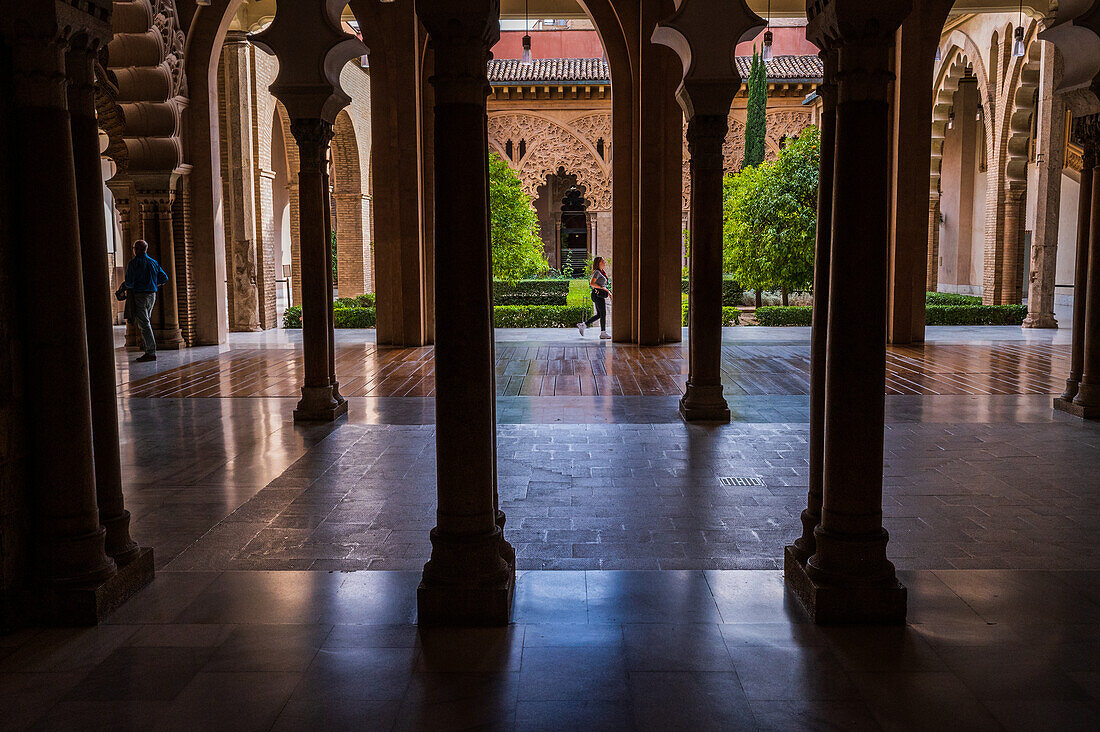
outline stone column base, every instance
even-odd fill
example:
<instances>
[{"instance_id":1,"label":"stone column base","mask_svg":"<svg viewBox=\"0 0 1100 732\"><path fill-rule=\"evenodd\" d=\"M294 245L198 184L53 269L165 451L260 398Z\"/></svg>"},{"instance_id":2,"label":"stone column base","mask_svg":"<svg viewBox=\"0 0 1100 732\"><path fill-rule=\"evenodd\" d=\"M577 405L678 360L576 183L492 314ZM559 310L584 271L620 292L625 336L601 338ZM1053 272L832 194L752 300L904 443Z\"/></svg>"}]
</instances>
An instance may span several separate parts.
<instances>
[{"instance_id":1,"label":"stone column base","mask_svg":"<svg viewBox=\"0 0 1100 732\"><path fill-rule=\"evenodd\" d=\"M467 585L438 583L422 580L417 589L418 624L428 626L507 626L511 619L511 610L515 586L515 566L514 561L509 564L509 571L504 581L491 585Z\"/></svg>"},{"instance_id":2,"label":"stone column base","mask_svg":"<svg viewBox=\"0 0 1100 732\"><path fill-rule=\"evenodd\" d=\"M1079 418L1090 420L1100 420L1100 407L1085 405L1060 397L1056 397L1053 401L1053 408Z\"/></svg>"},{"instance_id":3,"label":"stone column base","mask_svg":"<svg viewBox=\"0 0 1100 732\"><path fill-rule=\"evenodd\" d=\"M28 620L61 626L96 625L154 579L154 553L152 548L141 547L131 561L119 567L116 573L99 585L79 588L54 586L44 588L39 599L39 617Z\"/></svg>"},{"instance_id":4,"label":"stone column base","mask_svg":"<svg viewBox=\"0 0 1100 732\"><path fill-rule=\"evenodd\" d=\"M797 597L812 621L817 624L904 624L906 617L907 589L896 580L892 585L880 585L849 587L818 585L807 574L805 565L799 562L793 547L787 546L784 553L784 573L786 584Z\"/></svg>"},{"instance_id":5,"label":"stone column base","mask_svg":"<svg viewBox=\"0 0 1100 732\"><path fill-rule=\"evenodd\" d=\"M1021 327L1030 328L1035 328L1058 329L1058 324L1054 315L1050 313L1029 314L1023 322Z\"/></svg>"},{"instance_id":6,"label":"stone column base","mask_svg":"<svg viewBox=\"0 0 1100 732\"><path fill-rule=\"evenodd\" d=\"M715 386L693 386L689 381L685 394L679 402L679 411L684 420L690 422L715 422L730 423L731 415L728 405L723 396L721 385Z\"/></svg>"},{"instance_id":7,"label":"stone column base","mask_svg":"<svg viewBox=\"0 0 1100 732\"><path fill-rule=\"evenodd\" d=\"M347 414L348 406L346 399L334 399L332 387L302 387L302 397L294 411L294 422L331 422Z\"/></svg>"},{"instance_id":8,"label":"stone column base","mask_svg":"<svg viewBox=\"0 0 1100 732\"><path fill-rule=\"evenodd\" d=\"M174 329L154 329L154 335L156 342L157 350L181 350L185 345L180 330L176 328Z\"/></svg>"}]
</instances>

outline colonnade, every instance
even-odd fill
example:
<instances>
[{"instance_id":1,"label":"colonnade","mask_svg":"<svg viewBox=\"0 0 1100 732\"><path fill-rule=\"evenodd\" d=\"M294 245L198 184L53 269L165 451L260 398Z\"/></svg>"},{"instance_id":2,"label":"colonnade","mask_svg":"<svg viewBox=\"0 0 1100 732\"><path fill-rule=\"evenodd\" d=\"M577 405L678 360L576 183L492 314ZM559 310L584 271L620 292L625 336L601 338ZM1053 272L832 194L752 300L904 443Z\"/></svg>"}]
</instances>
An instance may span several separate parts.
<instances>
[{"instance_id":1,"label":"colonnade","mask_svg":"<svg viewBox=\"0 0 1100 732\"><path fill-rule=\"evenodd\" d=\"M115 386L113 333L107 267L99 136L93 96L97 53L110 38L110 4L91 2L86 13L61 12L53 5L7 2L0 10L0 41L12 62L0 74L12 87L1 116L11 119L5 138L19 141L2 153L7 174L0 195L0 218L7 222L3 267L11 272L2 307L13 335L5 345L9 381L3 398L4 440L4 564L0 571L0 624L33 618L62 623L94 623L153 578L152 549L141 548L132 540L122 493Z\"/></svg>"}]
</instances>

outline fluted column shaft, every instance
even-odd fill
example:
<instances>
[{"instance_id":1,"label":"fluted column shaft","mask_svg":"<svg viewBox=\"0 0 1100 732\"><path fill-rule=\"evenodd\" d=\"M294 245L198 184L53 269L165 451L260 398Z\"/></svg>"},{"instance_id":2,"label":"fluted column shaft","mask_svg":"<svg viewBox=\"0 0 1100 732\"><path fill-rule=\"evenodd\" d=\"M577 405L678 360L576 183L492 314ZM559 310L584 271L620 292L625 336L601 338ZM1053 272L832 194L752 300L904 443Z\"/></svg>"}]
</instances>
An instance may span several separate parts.
<instances>
[{"instance_id":1,"label":"fluted column shaft","mask_svg":"<svg viewBox=\"0 0 1100 732\"><path fill-rule=\"evenodd\" d=\"M80 229L82 274L89 368L95 480L99 519L106 531L106 552L120 565L128 564L140 551L129 533L130 514L125 508L122 487L115 377L113 311L108 257L98 130L94 102L94 51L86 47L70 49L67 57L68 91Z\"/></svg>"},{"instance_id":2,"label":"fluted column shaft","mask_svg":"<svg viewBox=\"0 0 1100 732\"><path fill-rule=\"evenodd\" d=\"M301 272L301 297L303 324L304 383L300 400L295 411L295 421L330 421L347 412L347 402L337 398L332 378L332 315L331 274L328 236L330 227L326 220L325 166L327 150L333 134L331 124L321 119L296 119L291 122L291 131L298 146L300 163L298 183Z\"/></svg>"},{"instance_id":3,"label":"fluted column shaft","mask_svg":"<svg viewBox=\"0 0 1100 732\"><path fill-rule=\"evenodd\" d=\"M884 431L885 356L889 235L888 216L889 151L888 100L890 43L861 43L844 44L839 50L828 321L824 419L824 476L821 520L815 531L815 553L807 562L807 574L817 585L835 588L843 596L850 588L881 587L887 590L887 597L849 609L851 614L834 620L897 619L896 597L888 596L898 587L893 566L886 558L887 533L882 526L882 480ZM900 618L904 619L904 597L902 593Z\"/></svg>"},{"instance_id":4,"label":"fluted column shaft","mask_svg":"<svg viewBox=\"0 0 1100 732\"><path fill-rule=\"evenodd\" d=\"M687 421L730 421L730 411L722 392L721 367L722 313L722 253L723 219L722 184L723 174L723 144L728 128L728 115L696 114L688 119L687 137L690 160L691 199L690 206L691 255L689 263L689 374L685 394L680 403L680 412Z\"/></svg>"},{"instance_id":5,"label":"fluted column shaft","mask_svg":"<svg viewBox=\"0 0 1100 732\"><path fill-rule=\"evenodd\" d=\"M494 3L467 2L448 8L418 6L417 11L428 30L435 51L434 106L435 254L438 275L435 279L436 323L435 369L436 384L437 525L431 532L432 550L418 593L419 620L425 624L487 625L507 623L514 580L514 555L503 537L503 514L497 511L495 475L495 409L489 224L486 96L488 89L486 62L499 31Z\"/></svg>"},{"instance_id":6,"label":"fluted column shaft","mask_svg":"<svg viewBox=\"0 0 1100 732\"><path fill-rule=\"evenodd\" d=\"M92 415L76 181L71 123L67 106L64 38L34 31L13 38L14 120L16 163L21 174L16 189L19 236L23 244L17 252L20 311L28 360L22 372L29 413L25 425L29 451L28 472L32 476L37 570L44 581L67 586L92 586L113 575L116 567L104 551L105 532L98 517L92 437Z\"/></svg>"},{"instance_id":7,"label":"fluted column shaft","mask_svg":"<svg viewBox=\"0 0 1100 732\"><path fill-rule=\"evenodd\" d=\"M790 549L795 559L803 564L815 551L814 531L820 521L824 478L826 366L827 355L832 222L833 181L836 140L836 108L837 98L835 53L823 53L823 82L819 87L822 104L820 131L821 139L818 202L816 225L815 258L811 344L811 371L809 468L807 506L801 513L803 532Z\"/></svg>"}]
</instances>

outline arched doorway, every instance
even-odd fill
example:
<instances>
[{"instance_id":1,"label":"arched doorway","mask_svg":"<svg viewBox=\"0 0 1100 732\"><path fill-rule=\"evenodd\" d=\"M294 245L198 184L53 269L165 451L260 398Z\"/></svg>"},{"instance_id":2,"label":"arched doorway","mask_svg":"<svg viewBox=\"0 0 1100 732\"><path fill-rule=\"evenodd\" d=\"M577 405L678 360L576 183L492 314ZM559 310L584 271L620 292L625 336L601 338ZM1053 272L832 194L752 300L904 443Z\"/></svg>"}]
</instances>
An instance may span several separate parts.
<instances>
[{"instance_id":1,"label":"arched doorway","mask_svg":"<svg viewBox=\"0 0 1100 732\"><path fill-rule=\"evenodd\" d=\"M563 275L572 278L585 275L585 261L588 257L588 217L586 211L588 201L584 198L583 189L575 185L569 188L562 199L560 210L560 236L559 240L561 269Z\"/></svg>"}]
</instances>

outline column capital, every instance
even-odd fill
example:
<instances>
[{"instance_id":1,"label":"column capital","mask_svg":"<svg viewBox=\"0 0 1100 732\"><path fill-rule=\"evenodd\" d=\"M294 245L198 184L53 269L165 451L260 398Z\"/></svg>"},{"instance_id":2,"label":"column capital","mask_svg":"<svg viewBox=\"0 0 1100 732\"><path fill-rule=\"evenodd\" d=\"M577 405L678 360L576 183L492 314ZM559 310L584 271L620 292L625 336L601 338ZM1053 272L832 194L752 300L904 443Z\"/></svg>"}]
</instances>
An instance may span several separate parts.
<instances>
[{"instance_id":1,"label":"column capital","mask_svg":"<svg viewBox=\"0 0 1100 732\"><path fill-rule=\"evenodd\" d=\"M823 67L823 75L822 82L818 84L817 91L822 100L822 112L835 112L838 94L838 86L836 78L838 61L836 51L820 51L818 55L822 61Z\"/></svg>"},{"instance_id":2,"label":"column capital","mask_svg":"<svg viewBox=\"0 0 1100 732\"><path fill-rule=\"evenodd\" d=\"M913 0L889 0L873 3L862 0L817 0L807 3L807 38L821 49L826 50L857 46L890 46L894 41L896 31L912 10Z\"/></svg>"},{"instance_id":3,"label":"column capital","mask_svg":"<svg viewBox=\"0 0 1100 732\"><path fill-rule=\"evenodd\" d=\"M880 43L844 45L839 49L837 75L838 86L837 99L838 104L853 102L879 102L885 104L890 102L889 85L896 77L890 68L890 51L892 40Z\"/></svg>"},{"instance_id":4,"label":"column capital","mask_svg":"<svg viewBox=\"0 0 1100 732\"><path fill-rule=\"evenodd\" d=\"M456 0L446 3L418 3L416 13L427 30L436 55L435 71L429 80L435 90L436 104L483 104L490 91L487 76L486 63L491 57L491 49L499 38L499 0Z\"/></svg>"},{"instance_id":5,"label":"column capital","mask_svg":"<svg viewBox=\"0 0 1100 732\"><path fill-rule=\"evenodd\" d=\"M323 119L317 118L300 118L292 120L290 126L292 135L298 145L300 162L304 164L308 163L320 167L325 163L327 149L333 137L333 128L331 123Z\"/></svg>"},{"instance_id":6,"label":"column capital","mask_svg":"<svg viewBox=\"0 0 1100 732\"><path fill-rule=\"evenodd\" d=\"M1073 124L1073 142L1083 148L1084 168L1091 168L1097 166L1097 157L1100 150L1100 113L1076 118Z\"/></svg>"}]
</instances>

